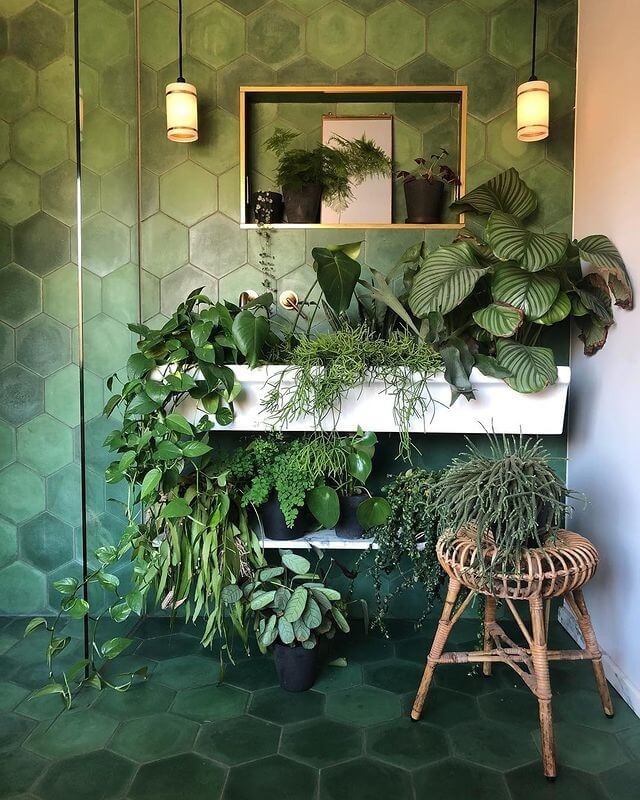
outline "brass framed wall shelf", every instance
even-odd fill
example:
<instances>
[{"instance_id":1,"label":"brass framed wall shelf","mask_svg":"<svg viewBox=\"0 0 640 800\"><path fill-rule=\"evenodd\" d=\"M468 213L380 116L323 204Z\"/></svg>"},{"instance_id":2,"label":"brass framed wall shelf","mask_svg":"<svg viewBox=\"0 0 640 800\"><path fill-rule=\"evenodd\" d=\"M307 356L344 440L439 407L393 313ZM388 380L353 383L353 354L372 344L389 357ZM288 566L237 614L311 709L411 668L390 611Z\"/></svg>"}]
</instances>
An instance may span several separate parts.
<instances>
[{"instance_id":1,"label":"brass framed wall shelf","mask_svg":"<svg viewBox=\"0 0 640 800\"><path fill-rule=\"evenodd\" d=\"M265 142L278 126L299 133L295 147L312 147L321 141L323 116L350 117L376 117L389 114L393 121L393 171L415 167L414 158L427 156L443 147L450 153L448 164L460 176L461 186L450 190L449 201L465 193L466 154L467 87L454 85L392 86L240 86L240 223L242 228L255 229L259 227L252 219L251 194L257 191L280 190L272 183L277 159L265 149ZM304 229L308 228L454 230L464 227L464 215L446 211L441 222L434 224L407 224L402 183L394 180L391 222L358 222L274 223L268 226L277 229Z\"/></svg>"}]
</instances>

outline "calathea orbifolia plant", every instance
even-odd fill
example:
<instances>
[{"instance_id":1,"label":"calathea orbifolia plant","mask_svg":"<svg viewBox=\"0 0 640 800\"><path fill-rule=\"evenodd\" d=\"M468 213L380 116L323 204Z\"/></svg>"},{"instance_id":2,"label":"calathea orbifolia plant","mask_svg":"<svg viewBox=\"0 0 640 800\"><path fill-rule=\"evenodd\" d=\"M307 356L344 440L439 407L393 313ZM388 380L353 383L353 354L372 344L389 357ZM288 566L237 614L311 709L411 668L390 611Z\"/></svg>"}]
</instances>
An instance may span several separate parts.
<instances>
[{"instance_id":1,"label":"calathea orbifolia plant","mask_svg":"<svg viewBox=\"0 0 640 800\"><path fill-rule=\"evenodd\" d=\"M536 196L512 168L465 195L452 207L472 213L473 232L465 229L454 243L427 254L422 247L413 252L408 274L411 287L407 298L410 311L422 321L421 333L439 349L445 363L447 378L454 388L454 395L474 396L469 377L473 365L486 374L504 379L511 387L520 392L538 392L557 379L557 369L551 349L536 345L543 330L573 316L588 355L597 352L604 344L613 319L611 294L621 308L632 308L632 290L620 253L605 235L593 235L571 242L565 233L541 233L523 223L537 208ZM581 261L586 262L591 271L583 276Z\"/></svg>"}]
</instances>

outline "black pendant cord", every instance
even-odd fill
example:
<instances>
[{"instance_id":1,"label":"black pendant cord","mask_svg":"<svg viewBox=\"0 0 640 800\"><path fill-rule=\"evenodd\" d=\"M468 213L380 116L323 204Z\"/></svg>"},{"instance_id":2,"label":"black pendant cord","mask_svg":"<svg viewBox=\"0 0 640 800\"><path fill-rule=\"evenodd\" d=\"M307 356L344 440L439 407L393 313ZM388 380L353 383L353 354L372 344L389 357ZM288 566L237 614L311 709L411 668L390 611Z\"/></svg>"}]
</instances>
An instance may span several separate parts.
<instances>
[{"instance_id":1,"label":"black pendant cord","mask_svg":"<svg viewBox=\"0 0 640 800\"><path fill-rule=\"evenodd\" d=\"M185 82L183 75L183 0L178 0L178 12L179 18L178 22L179 56L179 74L177 82Z\"/></svg>"},{"instance_id":2,"label":"black pendant cord","mask_svg":"<svg viewBox=\"0 0 640 800\"><path fill-rule=\"evenodd\" d=\"M533 0L533 14L532 37L532 48L531 71L530 81L534 81L538 78L535 73L536 55L537 24L538 4L538 0ZM181 4L182 0L180 0Z\"/></svg>"}]
</instances>

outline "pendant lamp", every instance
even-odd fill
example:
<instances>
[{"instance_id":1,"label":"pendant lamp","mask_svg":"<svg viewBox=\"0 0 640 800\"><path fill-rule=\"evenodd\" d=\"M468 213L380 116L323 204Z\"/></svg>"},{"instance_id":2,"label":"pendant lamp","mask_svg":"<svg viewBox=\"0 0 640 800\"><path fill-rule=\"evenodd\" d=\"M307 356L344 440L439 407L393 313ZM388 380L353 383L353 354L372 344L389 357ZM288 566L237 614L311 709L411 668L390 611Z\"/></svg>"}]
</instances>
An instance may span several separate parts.
<instances>
[{"instance_id":1,"label":"pendant lamp","mask_svg":"<svg viewBox=\"0 0 640 800\"><path fill-rule=\"evenodd\" d=\"M195 86L186 82L183 76L183 58L182 31L183 15L182 0L178 1L178 34L179 56L179 75L176 82L166 85L166 102L167 138L172 141L181 142L192 142L198 140L197 97L197 91Z\"/></svg>"},{"instance_id":2,"label":"pendant lamp","mask_svg":"<svg viewBox=\"0 0 640 800\"><path fill-rule=\"evenodd\" d=\"M520 85L517 90L517 138L522 141L529 142L537 141L547 138L549 134L549 83L538 79L535 72L537 23L538 5L538 0L533 0L532 51L531 76L528 81Z\"/></svg>"}]
</instances>

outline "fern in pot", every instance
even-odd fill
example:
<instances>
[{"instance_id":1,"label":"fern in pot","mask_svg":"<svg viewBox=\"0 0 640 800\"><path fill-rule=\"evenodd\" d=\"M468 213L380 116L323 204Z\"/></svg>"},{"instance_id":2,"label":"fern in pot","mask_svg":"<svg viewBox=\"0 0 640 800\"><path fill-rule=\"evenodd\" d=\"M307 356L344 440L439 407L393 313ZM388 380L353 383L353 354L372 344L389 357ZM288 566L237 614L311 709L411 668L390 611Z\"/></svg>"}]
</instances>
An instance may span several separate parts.
<instances>
[{"instance_id":1,"label":"fern in pot","mask_svg":"<svg viewBox=\"0 0 640 800\"><path fill-rule=\"evenodd\" d=\"M244 587L244 594L254 615L254 630L259 649L264 653L271 647L281 688L291 692L306 691L314 685L318 671L318 646L322 638L333 639L337 628L347 634L350 628L345 615L345 605L339 592L325 585L325 578L312 570L308 559L284 549L281 553L281 565L265 567L257 572L255 579Z\"/></svg>"}]
</instances>

